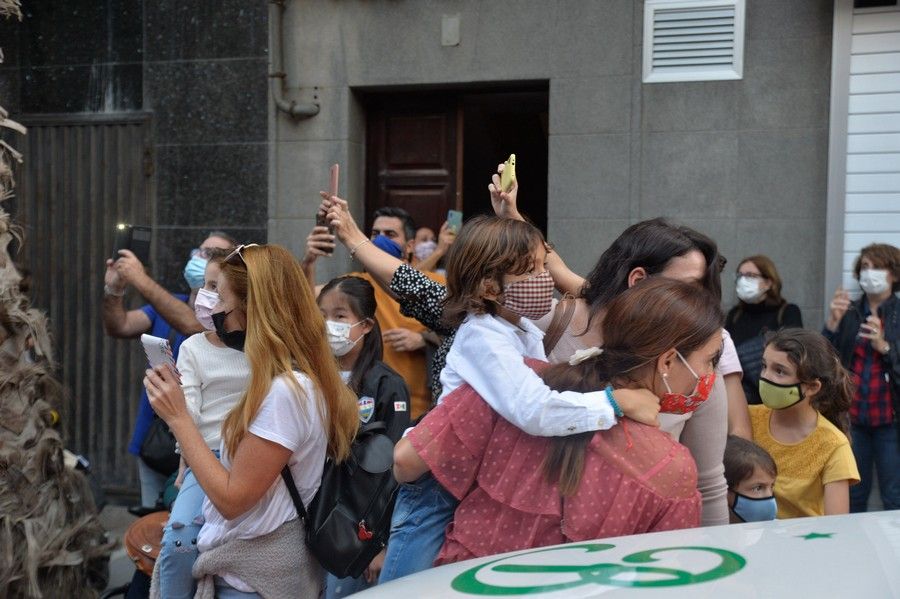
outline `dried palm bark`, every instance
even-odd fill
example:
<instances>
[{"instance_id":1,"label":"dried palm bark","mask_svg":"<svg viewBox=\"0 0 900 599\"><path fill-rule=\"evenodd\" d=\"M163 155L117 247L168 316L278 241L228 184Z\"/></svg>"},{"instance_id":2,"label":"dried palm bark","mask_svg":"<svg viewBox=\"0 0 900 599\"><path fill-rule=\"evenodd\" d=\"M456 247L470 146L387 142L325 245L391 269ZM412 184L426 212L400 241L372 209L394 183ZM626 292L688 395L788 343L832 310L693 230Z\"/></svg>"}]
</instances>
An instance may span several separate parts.
<instances>
[{"instance_id":1,"label":"dried palm bark","mask_svg":"<svg viewBox=\"0 0 900 599\"><path fill-rule=\"evenodd\" d=\"M22 156L7 143L0 141L0 596L7 598L95 597L106 584L109 557L112 547L99 521L88 483L82 473L65 464L61 435L55 427L64 395L62 387L55 379L51 345L44 313L30 307L29 299L19 289L21 277L9 253L9 245L15 239L21 242L21 232L4 209L2 201L12 197L14 188L12 161L22 161ZM18 0L0 0L0 16L20 16ZM8 118L8 114L0 106L0 127L24 134L25 128Z\"/></svg>"}]
</instances>

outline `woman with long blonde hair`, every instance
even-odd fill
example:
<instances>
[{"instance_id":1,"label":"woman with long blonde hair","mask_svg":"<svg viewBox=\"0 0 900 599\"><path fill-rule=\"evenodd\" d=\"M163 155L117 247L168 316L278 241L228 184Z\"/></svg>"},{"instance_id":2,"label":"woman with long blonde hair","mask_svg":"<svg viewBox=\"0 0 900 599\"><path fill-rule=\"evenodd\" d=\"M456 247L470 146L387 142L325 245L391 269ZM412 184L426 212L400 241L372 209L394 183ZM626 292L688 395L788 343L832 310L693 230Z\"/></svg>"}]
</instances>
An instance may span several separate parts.
<instances>
[{"instance_id":1,"label":"woman with long blonde hair","mask_svg":"<svg viewBox=\"0 0 900 599\"><path fill-rule=\"evenodd\" d=\"M204 505L205 522L197 539L200 555L193 571L199 581L197 595L212 597L213 589L218 597L291 596L319 596L323 572L303 544L302 524L279 473L287 465L305 504L310 502L318 489L326 456L340 462L347 457L358 425L358 408L354 394L343 383L325 335L325 324L299 264L285 248L272 246L240 246L224 263L218 283L220 301L213 315L217 333L226 345L246 352L251 373L247 391L225 419L222 434L221 463L208 448L186 408L177 374L163 367L148 371L144 381L153 409L166 421L179 443L182 454L208 497Z\"/></svg>"}]
</instances>

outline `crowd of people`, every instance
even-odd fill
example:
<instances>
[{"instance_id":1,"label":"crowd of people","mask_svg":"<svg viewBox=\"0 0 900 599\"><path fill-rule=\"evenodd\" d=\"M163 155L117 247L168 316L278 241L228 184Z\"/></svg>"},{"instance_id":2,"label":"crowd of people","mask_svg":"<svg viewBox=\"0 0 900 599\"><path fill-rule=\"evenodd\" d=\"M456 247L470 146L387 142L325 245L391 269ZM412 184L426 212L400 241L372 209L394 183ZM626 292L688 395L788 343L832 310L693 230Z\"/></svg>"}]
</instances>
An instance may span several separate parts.
<instances>
[{"instance_id":1,"label":"crowd of people","mask_svg":"<svg viewBox=\"0 0 900 599\"><path fill-rule=\"evenodd\" d=\"M875 469L885 509L900 508L900 451L897 414L900 391L900 324L895 293L900 289L900 249L877 243L863 248L853 271L864 294L854 302L842 288L835 293L823 332L804 330L799 308L783 299L781 280L772 259L758 254L739 261L734 278L738 303L725 314L720 307L724 261L713 238L658 217L629 226L602 254L586 278L571 271L550 243L517 209L518 186L501 190L502 164L488 186L494 215L470 218L460 230L417 228L407 212L392 206L375 211L370 232L361 231L343 198L322 193L320 213L327 225L313 227L300 260L277 245L239 245L223 232L212 232L191 255L183 272L191 294L171 294L151 279L131 251L107 263L103 308L106 331L120 338L147 333L170 340L178 369L162 366L147 370L130 449L137 457L143 506L154 510L170 479L177 490L154 571L150 596L167 598L300 596L336 598L437 565L519 549L616 536L710 525L866 511ZM384 546L358 577L326 572L300 540L309 521L299 517L292 493L308 507L319 490L326 462L339 464L352 454L357 433L378 422L394 446L394 476L400 484ZM144 450L153 429L164 426L176 437L181 460L176 472L162 471L147 461ZM315 265L341 243L363 269L318 285ZM148 301L142 309L125 311L123 296L130 286Z\"/></svg>"}]
</instances>

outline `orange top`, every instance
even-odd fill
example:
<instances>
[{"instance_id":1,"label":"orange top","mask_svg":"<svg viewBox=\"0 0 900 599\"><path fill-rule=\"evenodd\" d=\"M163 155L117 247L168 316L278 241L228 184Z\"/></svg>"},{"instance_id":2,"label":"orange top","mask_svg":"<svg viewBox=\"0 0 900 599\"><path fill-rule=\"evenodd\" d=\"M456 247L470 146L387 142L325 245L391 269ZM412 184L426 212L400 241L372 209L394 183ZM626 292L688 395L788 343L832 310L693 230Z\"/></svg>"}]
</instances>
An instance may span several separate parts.
<instances>
[{"instance_id":1,"label":"orange top","mask_svg":"<svg viewBox=\"0 0 900 599\"><path fill-rule=\"evenodd\" d=\"M412 405L410 415L413 420L428 410L432 400L428 385L428 378L424 349L411 352L402 352L394 350L391 346L384 343L383 361L403 378L408 388ZM403 316L400 312L400 306L374 279L369 273L348 273L371 282L374 289L377 304L376 317L383 333L391 329L402 328L419 333L426 331L426 327L414 319ZM442 275L426 271L426 276L439 283L446 284L446 280Z\"/></svg>"}]
</instances>

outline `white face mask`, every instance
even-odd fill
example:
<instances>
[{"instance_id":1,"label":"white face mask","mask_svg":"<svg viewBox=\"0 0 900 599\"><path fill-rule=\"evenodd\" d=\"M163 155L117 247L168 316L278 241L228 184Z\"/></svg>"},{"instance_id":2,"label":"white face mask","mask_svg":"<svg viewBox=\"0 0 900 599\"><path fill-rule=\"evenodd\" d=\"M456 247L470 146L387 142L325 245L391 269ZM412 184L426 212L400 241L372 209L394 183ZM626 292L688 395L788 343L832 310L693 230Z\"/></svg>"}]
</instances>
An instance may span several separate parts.
<instances>
[{"instance_id":1,"label":"white face mask","mask_svg":"<svg viewBox=\"0 0 900 599\"><path fill-rule=\"evenodd\" d=\"M366 335L362 335L354 341L349 340L350 329L365 321L360 321L351 325L350 323L326 320L326 331L328 341L333 353L337 358L345 355Z\"/></svg>"},{"instance_id":2,"label":"white face mask","mask_svg":"<svg viewBox=\"0 0 900 599\"><path fill-rule=\"evenodd\" d=\"M215 292L209 291L203 288L200 288L195 299L194 308L196 318L205 329L211 331L216 329L211 316L213 309L220 301L219 295Z\"/></svg>"},{"instance_id":3,"label":"white face mask","mask_svg":"<svg viewBox=\"0 0 900 599\"><path fill-rule=\"evenodd\" d=\"M739 299L747 303L757 303L765 293L760 291L760 280L747 277L741 276L737 278L736 287L736 293Z\"/></svg>"},{"instance_id":4,"label":"white face mask","mask_svg":"<svg viewBox=\"0 0 900 599\"><path fill-rule=\"evenodd\" d=\"M883 269L865 269L860 271L859 280L860 286L865 293L875 295L881 294L887 291L890 287L888 280L888 271Z\"/></svg>"}]
</instances>

